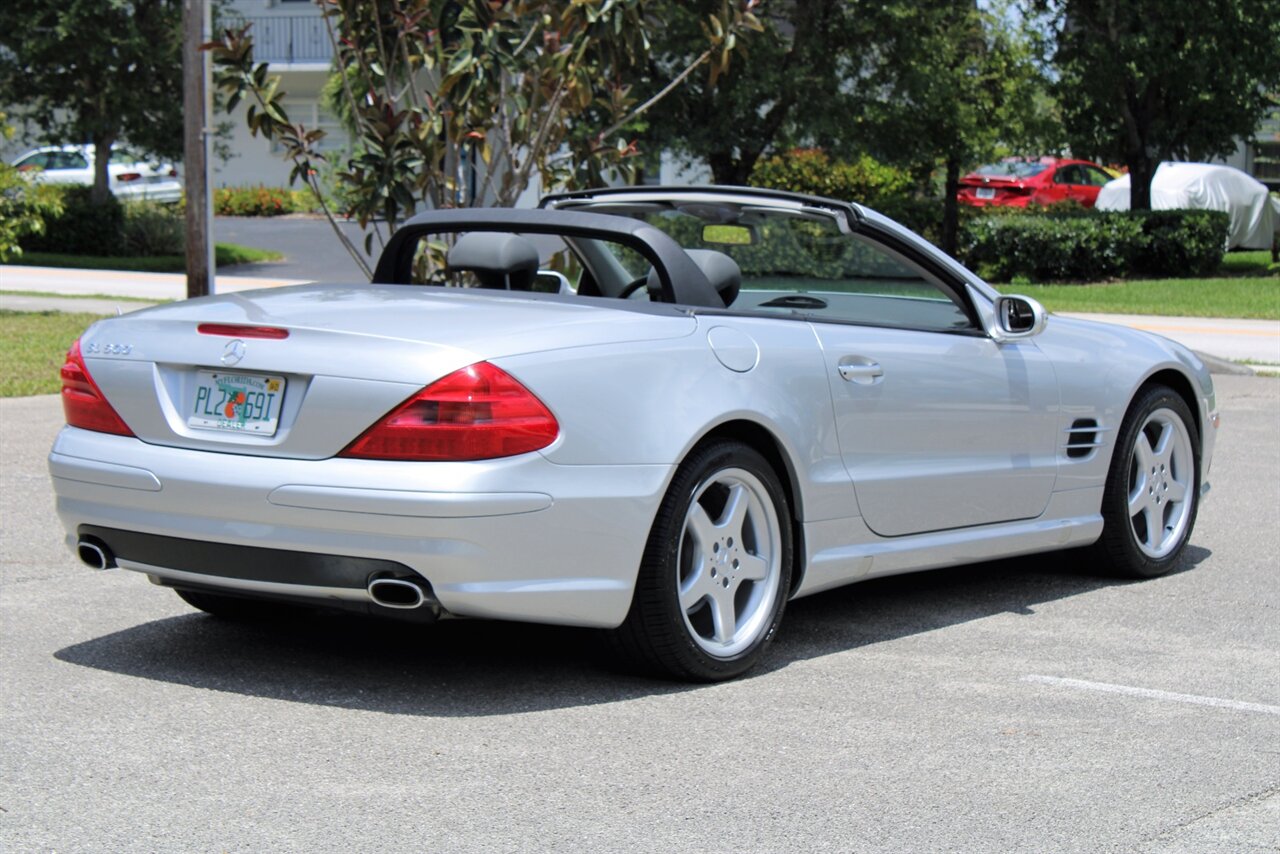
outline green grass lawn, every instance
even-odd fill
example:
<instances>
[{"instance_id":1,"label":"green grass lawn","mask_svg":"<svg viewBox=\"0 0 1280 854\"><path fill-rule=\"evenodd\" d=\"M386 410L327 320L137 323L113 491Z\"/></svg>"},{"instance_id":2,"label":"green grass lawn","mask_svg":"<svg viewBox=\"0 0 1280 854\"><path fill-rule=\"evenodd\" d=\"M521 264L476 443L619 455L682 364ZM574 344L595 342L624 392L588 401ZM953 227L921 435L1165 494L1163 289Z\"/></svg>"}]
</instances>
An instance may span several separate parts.
<instances>
[{"instance_id":1,"label":"green grass lawn","mask_svg":"<svg viewBox=\"0 0 1280 854\"><path fill-rule=\"evenodd\" d=\"M1042 284L1010 283L997 286L1002 293L1017 293L1037 299L1051 311L1263 319L1280 319L1280 263L1271 262L1270 251L1228 253L1214 278L1190 279L1136 280L1089 284Z\"/></svg>"},{"instance_id":2,"label":"green grass lawn","mask_svg":"<svg viewBox=\"0 0 1280 854\"><path fill-rule=\"evenodd\" d=\"M118 295L102 293L97 294L63 293L45 291L23 290L2 290L0 294L5 295L43 297L54 297L58 299L75 300L108 300L114 302L127 303L131 302L152 304L172 302L173 300L156 298Z\"/></svg>"},{"instance_id":3,"label":"green grass lawn","mask_svg":"<svg viewBox=\"0 0 1280 854\"><path fill-rule=\"evenodd\" d=\"M0 377L0 397L9 397L56 393L60 390L60 371L67 349L86 327L102 316L93 314L56 312L18 312L0 309L0 365L4 365Z\"/></svg>"},{"instance_id":4,"label":"green grass lawn","mask_svg":"<svg viewBox=\"0 0 1280 854\"><path fill-rule=\"evenodd\" d=\"M35 266L86 269L115 270L142 272L184 272L186 259L180 255L170 255L147 257L130 257L86 256L39 252L24 252L22 256L12 259L9 263ZM239 264L281 260L283 255L277 252L234 244L218 243L215 247L216 266L220 268Z\"/></svg>"},{"instance_id":5,"label":"green grass lawn","mask_svg":"<svg viewBox=\"0 0 1280 854\"><path fill-rule=\"evenodd\" d=\"M1086 312L1222 318L1280 319L1280 277L1250 278L1228 278L1137 281L1084 285L1057 284L1053 285L1010 284L998 286L1001 293L1018 293L1038 300L1051 312Z\"/></svg>"},{"instance_id":6,"label":"green grass lawn","mask_svg":"<svg viewBox=\"0 0 1280 854\"><path fill-rule=\"evenodd\" d=\"M1280 276L1280 261L1272 261L1270 252L1266 250L1258 251L1230 252L1225 255L1218 275L1227 276L1262 276L1267 275Z\"/></svg>"}]
</instances>

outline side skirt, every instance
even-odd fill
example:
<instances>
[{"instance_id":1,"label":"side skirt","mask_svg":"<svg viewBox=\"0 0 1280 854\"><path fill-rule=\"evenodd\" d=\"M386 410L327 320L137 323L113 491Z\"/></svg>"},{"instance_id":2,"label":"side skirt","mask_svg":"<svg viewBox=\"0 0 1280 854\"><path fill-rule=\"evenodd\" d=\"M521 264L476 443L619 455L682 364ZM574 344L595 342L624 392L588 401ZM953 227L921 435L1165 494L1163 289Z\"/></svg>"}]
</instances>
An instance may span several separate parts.
<instances>
[{"instance_id":1,"label":"side skirt","mask_svg":"<svg viewBox=\"0 0 1280 854\"><path fill-rule=\"evenodd\" d=\"M1104 525L1099 511L1102 491L1100 487L1054 493L1044 514L1036 519L890 538L876 536L860 517L803 524L809 557L802 582L793 599L861 580L1083 546L1098 540Z\"/></svg>"}]
</instances>

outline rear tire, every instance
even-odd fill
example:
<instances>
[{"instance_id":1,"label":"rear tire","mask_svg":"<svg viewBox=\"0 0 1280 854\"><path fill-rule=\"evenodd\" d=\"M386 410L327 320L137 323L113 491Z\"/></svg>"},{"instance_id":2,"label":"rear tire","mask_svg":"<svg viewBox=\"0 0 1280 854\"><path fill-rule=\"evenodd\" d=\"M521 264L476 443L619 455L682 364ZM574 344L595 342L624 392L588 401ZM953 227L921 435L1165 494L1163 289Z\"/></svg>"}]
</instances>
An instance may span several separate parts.
<instances>
[{"instance_id":1,"label":"rear tire","mask_svg":"<svg viewBox=\"0 0 1280 854\"><path fill-rule=\"evenodd\" d=\"M1123 420L1106 482L1102 506L1104 529L1101 538L1090 549L1095 563L1114 574L1132 578L1153 578L1169 573L1181 563L1198 511L1200 484L1199 435L1193 415L1183 398L1167 386L1153 385L1141 391Z\"/></svg>"},{"instance_id":2,"label":"rear tire","mask_svg":"<svg viewBox=\"0 0 1280 854\"><path fill-rule=\"evenodd\" d=\"M736 678L758 662L778 629L790 590L793 560L791 518L787 497L776 472L757 451L739 442L718 441L696 448L678 469L655 519L641 563L631 609L623 624L611 634L622 655L642 669L689 681L710 682Z\"/></svg>"}]
</instances>

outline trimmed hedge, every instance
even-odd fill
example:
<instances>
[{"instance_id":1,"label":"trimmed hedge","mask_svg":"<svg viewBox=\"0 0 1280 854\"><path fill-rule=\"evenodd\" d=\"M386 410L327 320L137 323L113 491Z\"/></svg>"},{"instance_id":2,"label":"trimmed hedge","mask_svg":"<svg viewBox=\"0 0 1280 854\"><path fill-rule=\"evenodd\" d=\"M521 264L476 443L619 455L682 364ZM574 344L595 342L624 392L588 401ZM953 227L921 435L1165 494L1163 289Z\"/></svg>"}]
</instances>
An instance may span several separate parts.
<instances>
[{"instance_id":1,"label":"trimmed hedge","mask_svg":"<svg viewBox=\"0 0 1280 854\"><path fill-rule=\"evenodd\" d=\"M185 244L185 223L180 207L142 200L121 202L114 196L109 196L105 203L97 206L90 201L91 187L76 185L57 185L63 208L61 215L47 218L44 234L24 236L21 247L26 251L98 257L117 257L130 256L147 257L183 253Z\"/></svg>"},{"instance_id":2,"label":"trimmed hedge","mask_svg":"<svg viewBox=\"0 0 1280 854\"><path fill-rule=\"evenodd\" d=\"M1136 271L1160 277L1198 277L1212 274L1221 264L1230 226L1230 217L1226 212L1201 210L1162 210L1129 213L1142 221L1145 240L1138 250L1135 259Z\"/></svg>"},{"instance_id":3,"label":"trimmed hedge","mask_svg":"<svg viewBox=\"0 0 1280 854\"><path fill-rule=\"evenodd\" d=\"M24 250L31 251L86 255L114 256L122 253L124 238L124 208L114 196L109 196L104 204L96 205L90 201L91 186L65 185L60 187L63 211L59 216L46 218L44 233L24 236L19 243Z\"/></svg>"},{"instance_id":4,"label":"trimmed hedge","mask_svg":"<svg viewBox=\"0 0 1280 854\"><path fill-rule=\"evenodd\" d=\"M1222 262L1230 218L1223 212L1198 210L1103 212L1085 210L1011 214L996 213L970 220L962 231L959 252L961 260L985 278L999 282L1022 277L1034 281L1094 281L1137 274L1165 277L1209 275Z\"/></svg>"}]
</instances>

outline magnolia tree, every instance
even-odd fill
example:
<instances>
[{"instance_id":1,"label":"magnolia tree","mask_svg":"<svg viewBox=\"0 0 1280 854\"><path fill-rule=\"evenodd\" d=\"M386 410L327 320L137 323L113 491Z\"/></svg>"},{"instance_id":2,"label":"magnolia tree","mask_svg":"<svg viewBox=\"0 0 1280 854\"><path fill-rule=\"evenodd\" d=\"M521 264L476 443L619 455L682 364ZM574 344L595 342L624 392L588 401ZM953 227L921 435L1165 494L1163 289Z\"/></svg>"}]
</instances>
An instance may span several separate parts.
<instances>
[{"instance_id":1,"label":"magnolia tree","mask_svg":"<svg viewBox=\"0 0 1280 854\"><path fill-rule=\"evenodd\" d=\"M629 137L641 115L702 67L713 80L728 69L733 50L744 33L760 29L753 11L756 2L725 2L702 22L706 48L642 104L632 93L633 81L644 71L654 25L645 0L514 0L504 3L473 0L318 0L332 41L346 116L355 133L355 151L336 166L339 196L347 202L341 211L325 209L341 240L367 274L374 241L419 207L512 206L536 177L544 188L570 188L597 181L610 167L625 170L637 149ZM230 111L243 101L250 130L278 142L293 165L291 180L305 182L325 205L317 179L322 131L290 120L277 77L272 77L266 64L254 62L251 29L230 30L209 46L215 62L215 81ZM356 219L367 232L362 255L336 227L336 213Z\"/></svg>"}]
</instances>

